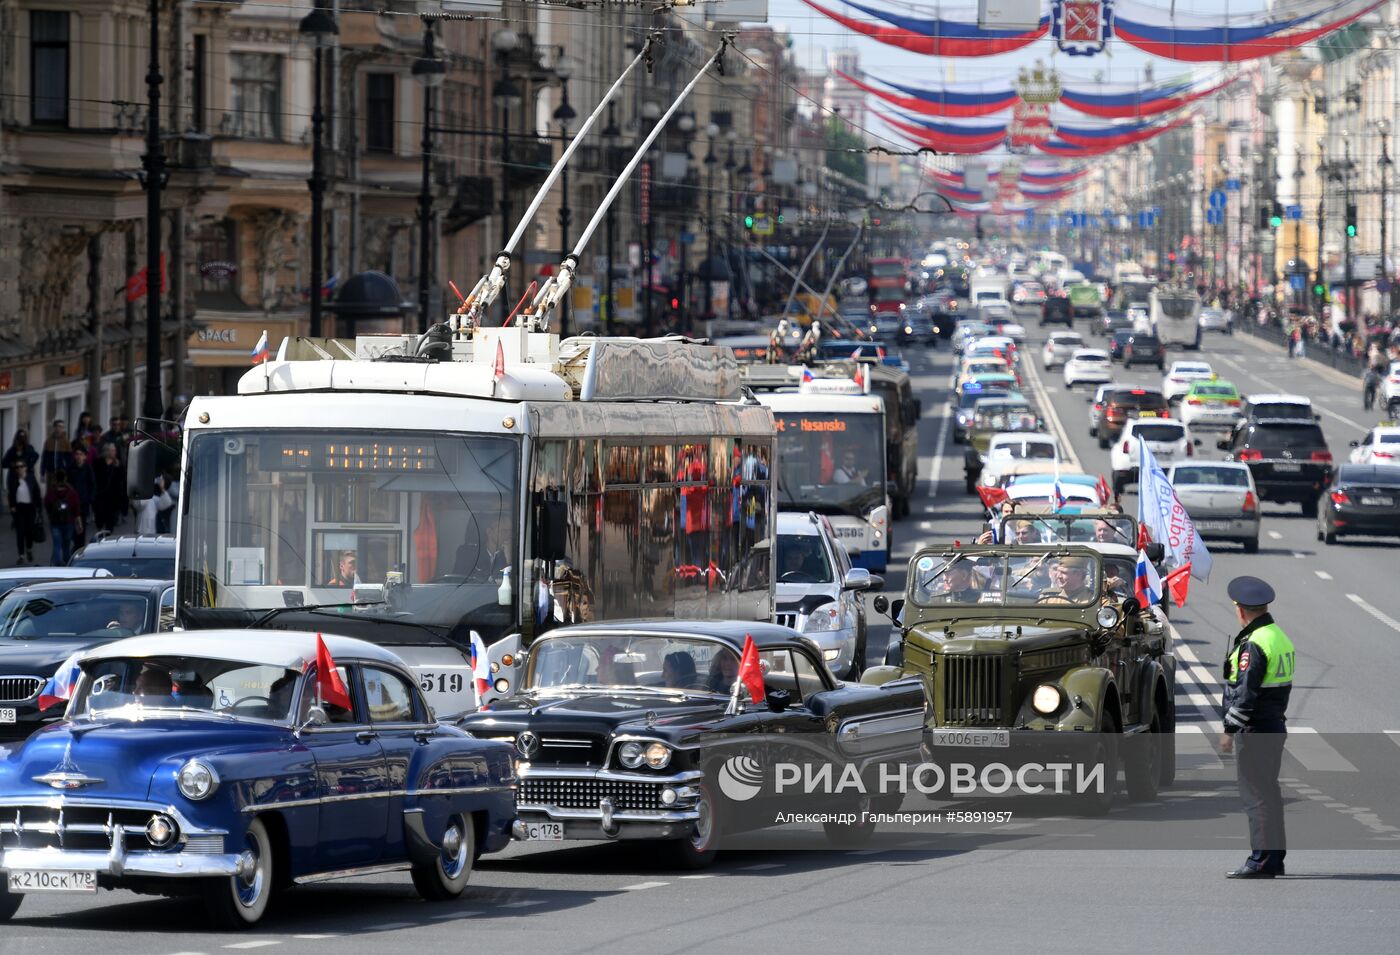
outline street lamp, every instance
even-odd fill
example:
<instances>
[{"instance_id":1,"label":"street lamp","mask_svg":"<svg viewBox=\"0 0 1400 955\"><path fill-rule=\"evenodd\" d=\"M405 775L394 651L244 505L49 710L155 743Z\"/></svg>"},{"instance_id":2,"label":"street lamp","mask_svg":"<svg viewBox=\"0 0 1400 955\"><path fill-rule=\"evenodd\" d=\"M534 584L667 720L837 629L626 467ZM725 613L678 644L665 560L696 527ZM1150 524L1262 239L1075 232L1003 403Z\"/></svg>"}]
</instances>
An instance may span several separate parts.
<instances>
[{"instance_id":1,"label":"street lamp","mask_svg":"<svg viewBox=\"0 0 1400 955\"><path fill-rule=\"evenodd\" d=\"M313 76L312 145L312 172L308 184L311 197L311 255L309 332L313 339L322 335L323 238L323 199L326 184L323 165L323 51L334 43L338 34L338 26L331 14L317 7L303 17L299 24L299 33L314 46Z\"/></svg>"},{"instance_id":2,"label":"street lamp","mask_svg":"<svg viewBox=\"0 0 1400 955\"><path fill-rule=\"evenodd\" d=\"M446 79L446 62L435 55L432 21L424 18L423 53L412 65L411 74L423 89L423 117L421 141L421 182L418 207L420 235L419 240L418 282L419 330L425 333L429 324L433 236L432 214L431 171L433 154L432 121L434 92Z\"/></svg>"},{"instance_id":3,"label":"street lamp","mask_svg":"<svg viewBox=\"0 0 1400 955\"><path fill-rule=\"evenodd\" d=\"M1381 118L1375 124L1381 139L1380 172L1380 189L1381 195L1380 218L1380 253L1379 276L1386 287L1385 293L1387 305L1393 301L1393 290L1390 286L1390 274L1388 260L1388 222L1389 212L1388 192L1389 168L1393 163L1388 153L1388 144L1390 125L1387 119ZM1384 310L1389 313L1390 307Z\"/></svg>"},{"instance_id":4,"label":"street lamp","mask_svg":"<svg viewBox=\"0 0 1400 955\"><path fill-rule=\"evenodd\" d=\"M1316 285L1325 289L1327 285L1324 270L1324 249L1326 197L1329 182L1332 176L1332 168L1326 158L1324 139L1318 138L1316 142L1319 159L1316 172L1319 184L1319 196L1317 210L1317 248ZM1317 318L1321 319L1321 302L1314 295L1314 301L1317 309L1315 313Z\"/></svg>"},{"instance_id":5,"label":"street lamp","mask_svg":"<svg viewBox=\"0 0 1400 955\"><path fill-rule=\"evenodd\" d=\"M561 149L566 149L568 136L577 114L569 103L568 82L575 70L576 65L574 59L562 53L556 58L554 73L560 81L561 94L560 105L554 110L552 118L558 126L561 139ZM569 234L572 212L569 203L568 164L564 165L561 176L561 202L558 217L561 233L561 262L570 252ZM568 335L570 304L566 295L560 311L560 336L564 337Z\"/></svg>"},{"instance_id":6,"label":"street lamp","mask_svg":"<svg viewBox=\"0 0 1400 955\"><path fill-rule=\"evenodd\" d=\"M615 218L614 210L617 204L609 204L605 217L605 243L606 271L604 279L604 293L606 305L602 312L605 333L610 334L613 328L614 296ZM614 102L609 102L607 123L602 133L607 145L606 150L606 173L609 181L615 173L614 169L618 140L620 132L615 120Z\"/></svg>"},{"instance_id":7,"label":"street lamp","mask_svg":"<svg viewBox=\"0 0 1400 955\"><path fill-rule=\"evenodd\" d=\"M491 44L499 62L501 74L492 86L492 100L499 113L499 123L501 134L501 171L502 187L499 205L501 217L501 249L505 250L509 240L511 226L510 222L512 208L510 196L510 134L508 121L510 112L519 108L523 101L522 94L509 75L509 56L519 46L520 37L512 28L506 27L496 31L492 36ZM509 286L509 273L505 274L501 293L502 325L511 310Z\"/></svg>"},{"instance_id":8,"label":"street lamp","mask_svg":"<svg viewBox=\"0 0 1400 955\"><path fill-rule=\"evenodd\" d=\"M1302 269L1301 250L1302 206L1303 155L1303 148L1300 143L1295 149L1295 166L1293 171L1294 187L1294 202L1298 209L1297 217L1294 219L1295 231L1293 275L1300 276L1295 280L1298 284L1296 304L1301 313L1306 300L1304 292L1307 282L1307 273Z\"/></svg>"},{"instance_id":9,"label":"street lamp","mask_svg":"<svg viewBox=\"0 0 1400 955\"><path fill-rule=\"evenodd\" d=\"M718 160L715 154L715 140L720 134L720 127L715 122L708 122L705 128L705 133L708 143L708 149L703 161L705 168L706 212L706 249L704 285L704 319L708 322L713 319L713 299L712 294L714 277L715 247L713 173Z\"/></svg>"},{"instance_id":10,"label":"street lamp","mask_svg":"<svg viewBox=\"0 0 1400 955\"><path fill-rule=\"evenodd\" d=\"M642 279L643 327L646 335L653 334L652 283L654 232L652 197L656 175L656 158L659 152L654 147L648 151L642 181L645 187L645 194L642 198L640 211L643 229L642 256ZM661 115L661 108L655 101L647 100L641 104L641 117L648 123L648 135Z\"/></svg>"}]
</instances>

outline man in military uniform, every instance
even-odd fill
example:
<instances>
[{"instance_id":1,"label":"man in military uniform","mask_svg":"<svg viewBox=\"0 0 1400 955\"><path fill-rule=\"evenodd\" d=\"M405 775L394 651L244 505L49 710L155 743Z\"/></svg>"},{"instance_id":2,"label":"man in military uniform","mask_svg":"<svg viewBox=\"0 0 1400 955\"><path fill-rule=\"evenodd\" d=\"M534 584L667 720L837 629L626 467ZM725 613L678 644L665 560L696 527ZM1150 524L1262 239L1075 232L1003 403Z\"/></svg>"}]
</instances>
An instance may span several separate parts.
<instances>
[{"instance_id":1,"label":"man in military uniform","mask_svg":"<svg viewBox=\"0 0 1400 955\"><path fill-rule=\"evenodd\" d=\"M945 572L947 592L937 597L943 602L954 604L970 604L980 601L982 590L974 584L974 573L972 562L964 557L956 560L948 566Z\"/></svg>"},{"instance_id":2,"label":"man in military uniform","mask_svg":"<svg viewBox=\"0 0 1400 955\"><path fill-rule=\"evenodd\" d=\"M1071 604L1084 604L1093 600L1097 594L1093 578L1094 562L1090 557L1068 556L1058 560L1050 571L1054 586L1042 592L1039 598L1040 603Z\"/></svg>"},{"instance_id":3,"label":"man in military uniform","mask_svg":"<svg viewBox=\"0 0 1400 955\"><path fill-rule=\"evenodd\" d=\"M1256 577L1244 576L1233 579L1226 588L1241 626L1224 663L1223 726L1222 753L1236 753L1237 776L1249 825L1251 853L1245 864L1226 874L1231 879L1270 878L1284 874L1286 844L1279 774L1286 735L1285 718L1295 667L1294 645L1268 612L1276 594L1271 586Z\"/></svg>"}]
</instances>

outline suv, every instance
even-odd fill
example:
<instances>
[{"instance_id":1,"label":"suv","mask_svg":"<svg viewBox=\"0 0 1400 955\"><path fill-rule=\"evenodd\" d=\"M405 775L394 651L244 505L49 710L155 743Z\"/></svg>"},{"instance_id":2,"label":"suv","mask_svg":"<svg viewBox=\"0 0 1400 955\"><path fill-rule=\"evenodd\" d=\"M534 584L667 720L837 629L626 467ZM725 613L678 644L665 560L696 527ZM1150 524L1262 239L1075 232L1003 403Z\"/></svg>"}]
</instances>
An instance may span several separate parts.
<instances>
[{"instance_id":1,"label":"suv","mask_svg":"<svg viewBox=\"0 0 1400 955\"><path fill-rule=\"evenodd\" d=\"M115 577L173 578L175 573L176 539L172 536L131 536L107 537L88 544L73 553L68 566L106 569Z\"/></svg>"},{"instance_id":2,"label":"suv","mask_svg":"<svg viewBox=\"0 0 1400 955\"><path fill-rule=\"evenodd\" d=\"M1155 364L1159 370L1164 370L1166 349L1162 342L1156 335L1143 333L1134 333L1123 346L1122 353L1123 364L1126 368L1136 364Z\"/></svg>"},{"instance_id":3,"label":"suv","mask_svg":"<svg viewBox=\"0 0 1400 955\"><path fill-rule=\"evenodd\" d=\"M1073 307L1068 297L1061 295L1051 295L1044 300L1041 309L1040 326L1052 323L1062 323L1068 326L1073 326Z\"/></svg>"},{"instance_id":4,"label":"suv","mask_svg":"<svg viewBox=\"0 0 1400 955\"><path fill-rule=\"evenodd\" d=\"M1118 388L1105 392L1103 412L1097 426L1097 434L1100 448L1105 449L1120 435L1127 421L1136 418L1169 418L1169 406L1166 398L1160 391L1140 388Z\"/></svg>"},{"instance_id":5,"label":"suv","mask_svg":"<svg viewBox=\"0 0 1400 955\"><path fill-rule=\"evenodd\" d=\"M880 683L915 675L932 691L925 738L935 763L941 754L972 763L1009 762L1016 756L1039 762L1054 756L1105 769L1101 791L1081 794L1083 812L1106 813L1113 803L1120 765L1125 768L1129 798L1148 801L1175 779L1174 657L1164 622L1134 598L1108 589L1102 554L1085 545L1015 545L921 548L910 562L906 597L892 606L877 596L874 609L900 620L900 638L887 653L886 666L870 668L861 682Z\"/></svg>"},{"instance_id":6,"label":"suv","mask_svg":"<svg viewBox=\"0 0 1400 955\"><path fill-rule=\"evenodd\" d=\"M803 633L820 647L826 664L836 676L855 680L865 668L867 631L863 592L884 587L883 578L863 568L853 568L844 547L838 541L827 517L813 513L779 512L777 524L776 601L775 622Z\"/></svg>"},{"instance_id":7,"label":"suv","mask_svg":"<svg viewBox=\"0 0 1400 955\"><path fill-rule=\"evenodd\" d=\"M1252 472L1259 496L1263 500L1300 503L1304 516L1317 517L1321 493L1332 477L1333 459L1320 426L1313 420L1283 419L1256 419L1244 422L1228 437L1218 442L1218 447L1227 452L1227 459L1247 464Z\"/></svg>"},{"instance_id":8,"label":"suv","mask_svg":"<svg viewBox=\"0 0 1400 955\"><path fill-rule=\"evenodd\" d=\"M1114 494L1121 495L1129 483L1137 483L1139 455L1138 442L1144 440L1156 459L1165 469L1192 456L1192 446L1184 423L1170 419L1140 418L1126 422L1120 437L1113 442L1110 454Z\"/></svg>"},{"instance_id":9,"label":"suv","mask_svg":"<svg viewBox=\"0 0 1400 955\"><path fill-rule=\"evenodd\" d=\"M1400 417L1400 359L1390 363L1383 385L1382 396L1387 415L1393 418Z\"/></svg>"}]
</instances>

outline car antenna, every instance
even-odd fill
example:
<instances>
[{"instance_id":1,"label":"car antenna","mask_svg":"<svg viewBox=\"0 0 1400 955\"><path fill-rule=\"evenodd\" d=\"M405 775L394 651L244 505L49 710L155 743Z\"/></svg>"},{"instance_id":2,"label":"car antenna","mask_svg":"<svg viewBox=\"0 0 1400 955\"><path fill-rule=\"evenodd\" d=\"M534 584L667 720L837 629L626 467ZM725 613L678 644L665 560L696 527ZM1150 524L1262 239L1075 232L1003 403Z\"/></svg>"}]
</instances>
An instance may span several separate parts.
<instances>
[{"instance_id":1,"label":"car antenna","mask_svg":"<svg viewBox=\"0 0 1400 955\"><path fill-rule=\"evenodd\" d=\"M573 249L565 256L555 274L547 278L521 318L530 331L544 331L548 329L550 315L570 289L579 259L595 231L648 150L669 121L712 66L718 65L722 75L724 71L724 55L731 41L731 35L725 34L721 39L719 47L704 63L667 109L652 126L650 133L644 138L628 163L613 183L611 188L581 234Z\"/></svg>"},{"instance_id":2,"label":"car antenna","mask_svg":"<svg viewBox=\"0 0 1400 955\"><path fill-rule=\"evenodd\" d=\"M654 32L648 36L641 49L608 90L568 144L540 187L503 248L498 254L490 271L479 279L468 295L462 297L461 305L451 318L452 332L458 337L469 335L479 324L484 313L494 304L504 287L507 273L510 269L515 248L520 242L546 196L588 133L639 63L646 62L650 71L652 60L652 47L659 33Z\"/></svg>"}]
</instances>

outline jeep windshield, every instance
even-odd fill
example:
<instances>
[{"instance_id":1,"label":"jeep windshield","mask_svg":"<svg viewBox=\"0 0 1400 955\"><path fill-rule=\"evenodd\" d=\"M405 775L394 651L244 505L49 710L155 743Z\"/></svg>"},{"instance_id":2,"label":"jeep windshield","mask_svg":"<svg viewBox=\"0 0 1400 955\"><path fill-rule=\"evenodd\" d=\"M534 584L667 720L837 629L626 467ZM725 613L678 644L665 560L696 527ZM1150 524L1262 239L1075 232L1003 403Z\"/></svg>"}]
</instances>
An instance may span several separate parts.
<instances>
[{"instance_id":1,"label":"jeep windshield","mask_svg":"<svg viewBox=\"0 0 1400 955\"><path fill-rule=\"evenodd\" d=\"M1092 606L1101 599L1102 567L1099 555L1078 551L1072 554L1054 550L1029 550L1023 554L952 553L920 556L916 561L911 593L914 603L922 606L979 608L1034 605Z\"/></svg>"},{"instance_id":2,"label":"jeep windshield","mask_svg":"<svg viewBox=\"0 0 1400 955\"><path fill-rule=\"evenodd\" d=\"M525 688L536 693L608 691L631 691L642 692L671 690L728 694L737 678L739 659L732 649L714 641L669 634L592 634L542 638L530 652Z\"/></svg>"},{"instance_id":3,"label":"jeep windshield","mask_svg":"<svg viewBox=\"0 0 1400 955\"><path fill-rule=\"evenodd\" d=\"M886 492L884 426L877 411L865 413L841 412L787 412L774 414L777 429L780 466L777 471L779 502L785 509L815 510L819 513L861 516L884 502Z\"/></svg>"},{"instance_id":4,"label":"jeep windshield","mask_svg":"<svg viewBox=\"0 0 1400 955\"><path fill-rule=\"evenodd\" d=\"M1133 518L1125 516L1095 517L1080 517L1069 514L1053 514L1032 516L1010 516L1002 519L998 536L1000 543L1033 544L1093 543L1104 544L1118 544L1136 547L1136 523Z\"/></svg>"}]
</instances>

